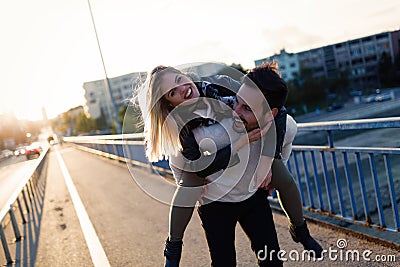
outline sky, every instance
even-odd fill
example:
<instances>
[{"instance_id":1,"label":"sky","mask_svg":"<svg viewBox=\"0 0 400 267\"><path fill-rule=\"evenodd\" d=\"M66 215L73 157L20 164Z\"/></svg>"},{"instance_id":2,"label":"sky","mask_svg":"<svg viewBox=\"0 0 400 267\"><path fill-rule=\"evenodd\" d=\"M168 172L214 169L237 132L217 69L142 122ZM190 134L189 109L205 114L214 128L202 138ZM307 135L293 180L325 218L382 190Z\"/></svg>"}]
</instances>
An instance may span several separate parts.
<instances>
[{"instance_id":1,"label":"sky","mask_svg":"<svg viewBox=\"0 0 400 267\"><path fill-rule=\"evenodd\" d=\"M244 1L230 0L204 0L200 1L180 0L155 0L151 1L123 0L90 0L108 78L135 72L148 71L158 65L178 65L197 62L215 62L240 64L246 68L254 67L254 61L278 53L282 49L294 53L382 32L400 30L400 5L398 0L337 0L333 1L317 0L248 0ZM50 119L71 108L85 104L83 82L104 79L105 75L98 47L87 0L0 0L0 113L10 113L21 119L42 120L41 108L45 108Z\"/></svg>"}]
</instances>

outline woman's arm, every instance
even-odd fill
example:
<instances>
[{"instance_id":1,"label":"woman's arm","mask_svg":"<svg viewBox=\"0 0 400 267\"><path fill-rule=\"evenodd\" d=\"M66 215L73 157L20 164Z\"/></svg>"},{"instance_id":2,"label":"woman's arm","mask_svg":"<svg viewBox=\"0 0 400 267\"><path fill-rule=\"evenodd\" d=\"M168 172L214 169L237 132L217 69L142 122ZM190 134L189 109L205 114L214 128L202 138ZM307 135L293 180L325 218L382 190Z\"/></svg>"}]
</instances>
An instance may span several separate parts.
<instances>
[{"instance_id":1,"label":"woman's arm","mask_svg":"<svg viewBox=\"0 0 400 267\"><path fill-rule=\"evenodd\" d=\"M223 169L236 165L239 161L239 158L236 152L230 144L216 151L216 153L209 154L201 152L198 144L192 131L189 131L185 136L181 138L182 149L183 147L182 154L186 161L188 169L189 170L195 173L199 176L204 178ZM205 125L200 127L206 127Z\"/></svg>"}]
</instances>

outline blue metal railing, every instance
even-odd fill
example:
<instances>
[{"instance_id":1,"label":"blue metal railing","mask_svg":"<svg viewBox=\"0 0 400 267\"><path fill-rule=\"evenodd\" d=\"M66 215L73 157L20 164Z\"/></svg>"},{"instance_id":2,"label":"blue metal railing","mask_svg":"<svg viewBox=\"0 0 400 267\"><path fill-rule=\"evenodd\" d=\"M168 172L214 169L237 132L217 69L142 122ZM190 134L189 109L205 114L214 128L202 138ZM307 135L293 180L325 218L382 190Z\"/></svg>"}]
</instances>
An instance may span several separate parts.
<instances>
[{"instance_id":1,"label":"blue metal railing","mask_svg":"<svg viewBox=\"0 0 400 267\"><path fill-rule=\"evenodd\" d=\"M335 146L333 132L357 130L360 137L360 130L395 128L400 128L400 117L392 118L339 121L312 123L299 123L297 137L323 131L327 132L327 144L323 146L313 146L295 145L288 163L288 168L297 181L304 207L311 211L338 218L353 223L396 232L400 230L399 204L400 200L400 148L388 147L365 147ZM141 167L149 167L171 174L167 161L149 164L144 156L143 139L143 134L125 134L121 135L70 137L65 137L64 141L78 146L83 149ZM398 139L399 134L391 136ZM378 146L380 142L375 142Z\"/></svg>"},{"instance_id":2,"label":"blue metal railing","mask_svg":"<svg viewBox=\"0 0 400 267\"><path fill-rule=\"evenodd\" d=\"M42 184L46 181L40 181L40 176L47 160L48 148L45 148L35 163L31 165L29 169L27 169L26 174L21 180L19 184L11 194L3 207L0 207L0 238L7 263L7 265L15 263L11 255L8 244L12 239L10 236L8 240L4 229L10 220L12 225L14 234L14 241L22 241L23 237L19 229L19 224L17 220L17 216L15 214L16 209L18 208L20 217L23 224L27 223L26 213L32 213L38 215L36 209L34 209L34 204L37 200L40 183Z\"/></svg>"},{"instance_id":3,"label":"blue metal railing","mask_svg":"<svg viewBox=\"0 0 400 267\"><path fill-rule=\"evenodd\" d=\"M316 131L327 131L327 146L293 146L292 156L288 163L289 170L296 169L292 174L296 176L301 193L303 205L310 210L327 214L353 223L357 223L398 232L400 228L399 206L400 196L400 148L380 147L364 147L336 146L333 137L333 131L361 130L391 128L400 128L400 118L390 118L340 121L317 123L310 123L298 124L299 133L305 132L311 134ZM369 143L380 145L380 137L378 133L369 137ZM397 134L393 132L391 138L398 138L400 132L396 130ZM364 138L362 134L357 134L355 138ZM394 168L392 168L392 162L396 163ZM301 155L301 161L297 158Z\"/></svg>"}]
</instances>

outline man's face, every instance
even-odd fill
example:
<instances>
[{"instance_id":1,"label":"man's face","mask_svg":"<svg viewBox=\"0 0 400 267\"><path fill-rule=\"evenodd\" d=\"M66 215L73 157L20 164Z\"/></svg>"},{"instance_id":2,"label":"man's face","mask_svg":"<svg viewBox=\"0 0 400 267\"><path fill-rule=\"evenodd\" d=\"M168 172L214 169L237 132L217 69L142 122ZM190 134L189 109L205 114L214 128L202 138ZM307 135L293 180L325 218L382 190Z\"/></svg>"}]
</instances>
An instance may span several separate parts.
<instances>
[{"instance_id":1,"label":"man's face","mask_svg":"<svg viewBox=\"0 0 400 267\"><path fill-rule=\"evenodd\" d=\"M260 90L256 88L251 88L248 84L243 84L240 88L237 94L237 100L234 106L234 110L236 114L234 118L234 122L233 126L234 130L239 132L245 127L246 131L250 131L256 128L259 128L259 124L264 124L265 113L263 107L266 103L265 99ZM266 111L269 109L265 109Z\"/></svg>"}]
</instances>

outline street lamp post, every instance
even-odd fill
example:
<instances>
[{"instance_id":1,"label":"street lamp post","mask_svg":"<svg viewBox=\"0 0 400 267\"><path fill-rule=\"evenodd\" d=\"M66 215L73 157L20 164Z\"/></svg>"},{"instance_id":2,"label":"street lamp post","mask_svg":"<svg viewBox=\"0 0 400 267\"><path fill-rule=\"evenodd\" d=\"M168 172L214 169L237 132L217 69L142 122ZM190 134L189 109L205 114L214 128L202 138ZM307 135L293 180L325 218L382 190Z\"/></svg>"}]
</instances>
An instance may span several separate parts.
<instances>
[{"instance_id":1,"label":"street lamp post","mask_svg":"<svg viewBox=\"0 0 400 267\"><path fill-rule=\"evenodd\" d=\"M112 109L111 113L108 105L107 104L107 109L109 114L111 118L114 118L114 120L116 128L118 134L121 134L122 132L115 103L112 93L111 86L107 73L104 61L98 36L92 11L90 3L90 0L88 0L88 4L91 16L92 23L93 25L100 54L105 75L105 82L106 92L107 96L111 103Z\"/></svg>"}]
</instances>

